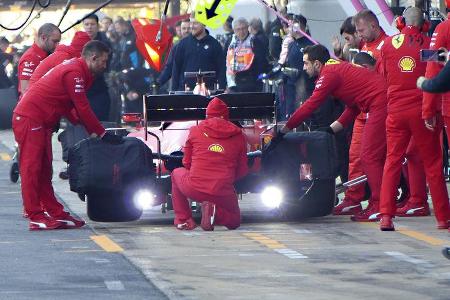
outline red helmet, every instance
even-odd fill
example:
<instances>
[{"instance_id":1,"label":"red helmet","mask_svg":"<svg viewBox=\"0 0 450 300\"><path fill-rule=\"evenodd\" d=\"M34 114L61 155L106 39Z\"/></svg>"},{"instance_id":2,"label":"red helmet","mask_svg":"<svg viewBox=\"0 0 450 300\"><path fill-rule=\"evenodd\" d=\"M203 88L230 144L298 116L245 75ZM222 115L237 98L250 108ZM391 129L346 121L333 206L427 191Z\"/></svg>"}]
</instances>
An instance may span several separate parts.
<instances>
[{"instance_id":1,"label":"red helmet","mask_svg":"<svg viewBox=\"0 0 450 300\"><path fill-rule=\"evenodd\" d=\"M450 8L450 0L446 0L445 2L446 4L446 6L449 10Z\"/></svg>"}]
</instances>

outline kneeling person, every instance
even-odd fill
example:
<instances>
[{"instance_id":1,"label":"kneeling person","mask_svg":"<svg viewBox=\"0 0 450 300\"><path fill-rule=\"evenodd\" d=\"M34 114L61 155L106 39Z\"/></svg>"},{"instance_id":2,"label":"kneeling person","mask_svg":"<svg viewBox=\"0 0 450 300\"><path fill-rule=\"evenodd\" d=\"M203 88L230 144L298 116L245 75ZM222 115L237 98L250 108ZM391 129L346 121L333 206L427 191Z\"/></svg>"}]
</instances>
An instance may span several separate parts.
<instances>
[{"instance_id":1,"label":"kneeling person","mask_svg":"<svg viewBox=\"0 0 450 300\"><path fill-rule=\"evenodd\" d=\"M206 119L190 129L187 141L183 149L184 154L183 163L184 167L176 169L172 172L172 198L175 215L174 223L178 230L193 230L197 225L192 218L192 214L188 199L189 198L202 203L202 216L201 227L205 230L213 230L215 225L222 225L234 230L240 226L240 211L237 197L234 187L234 182L247 173L246 140L241 129L229 121L229 112L225 103L217 97L210 101L206 111Z\"/></svg>"}]
</instances>

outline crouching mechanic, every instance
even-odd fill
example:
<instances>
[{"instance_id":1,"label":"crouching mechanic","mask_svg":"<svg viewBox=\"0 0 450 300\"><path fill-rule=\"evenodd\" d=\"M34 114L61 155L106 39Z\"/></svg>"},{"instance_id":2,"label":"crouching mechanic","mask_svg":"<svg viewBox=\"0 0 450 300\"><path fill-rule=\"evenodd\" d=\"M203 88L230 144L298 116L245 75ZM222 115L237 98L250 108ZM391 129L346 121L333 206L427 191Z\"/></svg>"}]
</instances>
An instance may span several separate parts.
<instances>
[{"instance_id":1,"label":"crouching mechanic","mask_svg":"<svg viewBox=\"0 0 450 300\"><path fill-rule=\"evenodd\" d=\"M237 195L234 189L234 182L248 172L246 152L247 144L241 129L229 121L229 112L225 103L217 97L210 101L206 110L206 119L190 129L186 143L183 149L184 154L183 163L184 167L175 169L172 173L172 199L175 216L174 225L181 230L192 230L197 226L193 218L188 198L201 203L202 213L201 228L208 231L215 229L213 225L222 225L234 230L240 226L240 212Z\"/></svg>"},{"instance_id":2,"label":"crouching mechanic","mask_svg":"<svg viewBox=\"0 0 450 300\"><path fill-rule=\"evenodd\" d=\"M85 222L75 218L65 211L63 205L59 203L55 197L51 181L52 177L52 159L51 138L53 129L63 115L74 124L83 124L91 135L101 137L104 141L112 143L120 143L122 138L107 133L90 108L86 95L86 91L90 86L95 76L103 73L108 59L109 49L106 45L98 41L91 41L84 47L81 58L75 58L65 62L54 68L29 88L20 101L14 111L12 123L14 135L19 147L20 154L19 163L22 182L22 196L26 212L29 216L29 230L46 230L62 228L77 228L83 226Z\"/></svg>"},{"instance_id":3,"label":"crouching mechanic","mask_svg":"<svg viewBox=\"0 0 450 300\"><path fill-rule=\"evenodd\" d=\"M367 208L351 217L353 221L370 222L379 221L379 206L382 175L386 151L385 122L387 114L386 108L387 104L386 95L387 87L384 79L378 74L365 68L356 66L346 62L342 62L331 59L327 48L321 45L305 47L303 57L305 70L309 76L318 76L313 94L290 118L280 132L285 133L297 127L309 116L331 95L339 99L346 104L346 108L339 119L323 130L333 134L351 123L360 112L368 113L369 117L365 125L362 140L360 155L363 169L368 179L368 183L372 193Z\"/></svg>"}]
</instances>

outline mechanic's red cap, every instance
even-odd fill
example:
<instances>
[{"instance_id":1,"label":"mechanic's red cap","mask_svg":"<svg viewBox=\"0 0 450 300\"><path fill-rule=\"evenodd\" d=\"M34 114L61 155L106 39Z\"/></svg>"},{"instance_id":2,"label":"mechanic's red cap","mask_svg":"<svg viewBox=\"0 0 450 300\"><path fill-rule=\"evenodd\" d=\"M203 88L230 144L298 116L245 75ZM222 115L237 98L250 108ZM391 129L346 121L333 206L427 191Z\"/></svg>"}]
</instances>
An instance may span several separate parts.
<instances>
[{"instance_id":1,"label":"mechanic's red cap","mask_svg":"<svg viewBox=\"0 0 450 300\"><path fill-rule=\"evenodd\" d=\"M77 31L74 36L72 40L71 45L79 54L78 56L80 56L83 48L85 44L89 42L91 39L87 33L83 31Z\"/></svg>"},{"instance_id":2,"label":"mechanic's red cap","mask_svg":"<svg viewBox=\"0 0 450 300\"><path fill-rule=\"evenodd\" d=\"M229 118L229 111L227 106L223 101L216 97L209 102L209 103L206 110L206 114L207 118L216 117L222 118L226 120L230 119Z\"/></svg>"}]
</instances>

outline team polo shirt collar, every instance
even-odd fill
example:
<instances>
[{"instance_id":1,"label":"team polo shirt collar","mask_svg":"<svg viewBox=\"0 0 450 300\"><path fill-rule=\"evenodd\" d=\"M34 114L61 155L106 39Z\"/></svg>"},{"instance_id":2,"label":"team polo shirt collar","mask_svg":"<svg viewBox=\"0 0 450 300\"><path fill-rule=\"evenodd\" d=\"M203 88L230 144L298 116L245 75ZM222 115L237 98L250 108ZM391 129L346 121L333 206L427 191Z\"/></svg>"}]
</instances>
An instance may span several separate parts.
<instances>
[{"instance_id":1,"label":"team polo shirt collar","mask_svg":"<svg viewBox=\"0 0 450 300\"><path fill-rule=\"evenodd\" d=\"M38 46L35 42L31 47L33 52L42 60L48 56L49 54Z\"/></svg>"}]
</instances>

